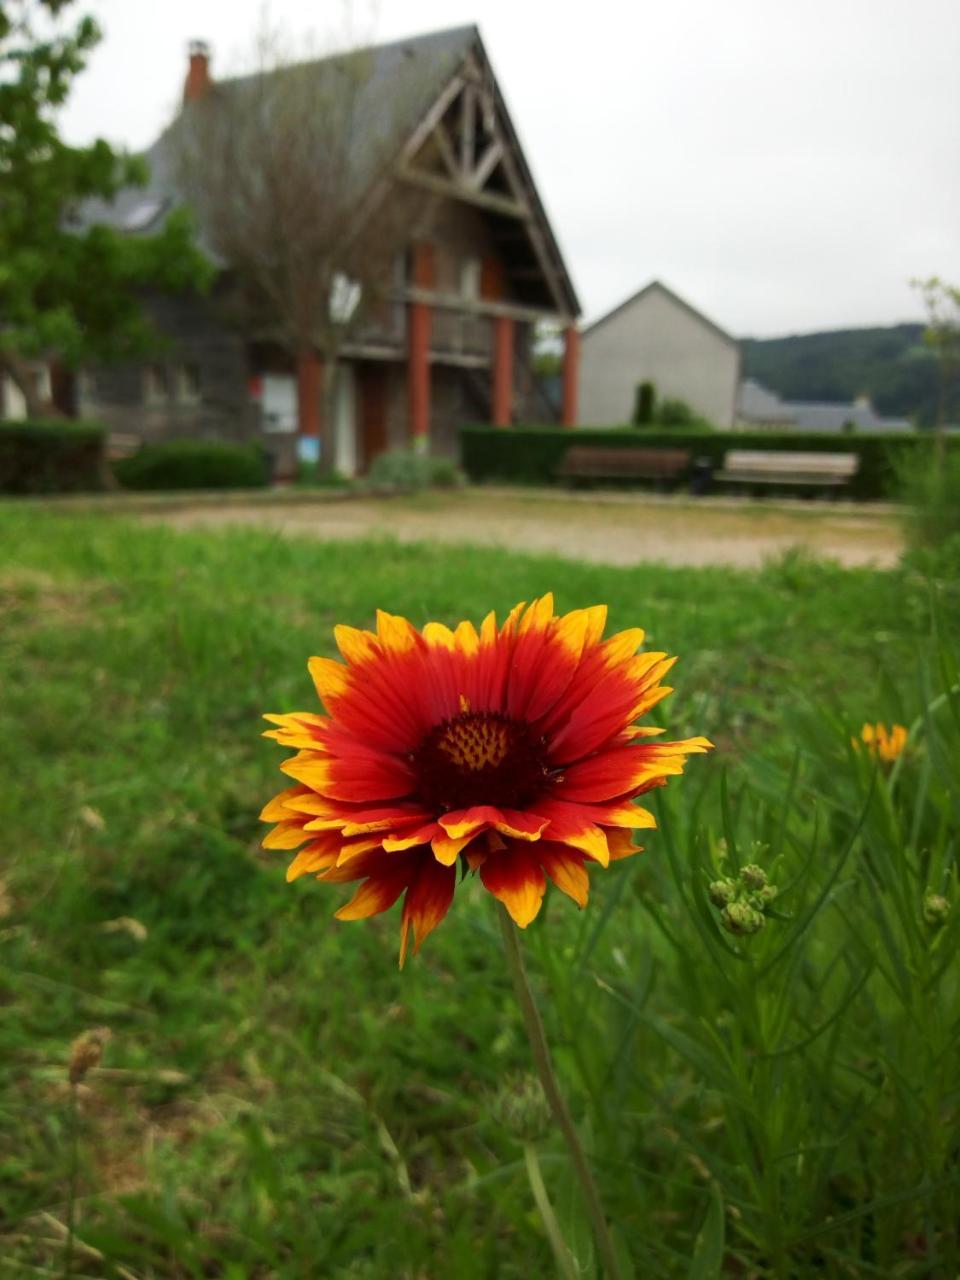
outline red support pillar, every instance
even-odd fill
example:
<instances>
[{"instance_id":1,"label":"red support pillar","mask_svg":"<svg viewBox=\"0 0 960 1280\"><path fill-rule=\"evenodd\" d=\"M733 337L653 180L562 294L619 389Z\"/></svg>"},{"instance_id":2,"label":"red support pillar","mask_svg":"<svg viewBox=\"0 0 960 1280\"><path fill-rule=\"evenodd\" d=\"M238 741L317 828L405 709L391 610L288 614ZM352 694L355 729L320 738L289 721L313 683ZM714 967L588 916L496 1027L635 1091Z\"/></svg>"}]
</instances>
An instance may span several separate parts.
<instances>
[{"instance_id":1,"label":"red support pillar","mask_svg":"<svg viewBox=\"0 0 960 1280\"><path fill-rule=\"evenodd\" d=\"M512 424L514 344L514 323L512 319L504 316L496 316L493 322L493 385L492 424L497 427L506 427Z\"/></svg>"},{"instance_id":2,"label":"red support pillar","mask_svg":"<svg viewBox=\"0 0 960 1280\"><path fill-rule=\"evenodd\" d=\"M430 371L429 356L432 322L431 308L424 302L412 302L409 307L408 319L409 361L408 371L410 434L414 447L426 451L429 443L430 421ZM413 256L411 284L416 288L429 289L434 286L434 258L432 245L418 244L413 247Z\"/></svg>"},{"instance_id":3,"label":"red support pillar","mask_svg":"<svg viewBox=\"0 0 960 1280\"><path fill-rule=\"evenodd\" d=\"M566 427L576 426L578 419L578 397L580 334L574 325L569 325L564 332L564 348L562 394L562 409L561 424Z\"/></svg>"},{"instance_id":4,"label":"red support pillar","mask_svg":"<svg viewBox=\"0 0 960 1280\"><path fill-rule=\"evenodd\" d=\"M297 376L297 393L298 435L318 437L320 433L320 404L322 380L322 362L313 348L302 348L298 355L296 372Z\"/></svg>"}]
</instances>

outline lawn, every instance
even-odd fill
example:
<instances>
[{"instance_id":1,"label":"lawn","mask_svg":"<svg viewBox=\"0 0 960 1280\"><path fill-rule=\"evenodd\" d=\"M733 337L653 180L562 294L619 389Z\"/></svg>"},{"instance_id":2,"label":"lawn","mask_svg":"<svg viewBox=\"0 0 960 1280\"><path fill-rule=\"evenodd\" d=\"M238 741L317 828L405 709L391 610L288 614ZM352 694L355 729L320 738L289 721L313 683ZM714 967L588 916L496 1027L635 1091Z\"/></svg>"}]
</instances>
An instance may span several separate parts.
<instances>
[{"instance_id":1,"label":"lawn","mask_svg":"<svg viewBox=\"0 0 960 1280\"><path fill-rule=\"evenodd\" d=\"M960 818L957 671L950 643L960 622L956 580L932 581L917 570L840 569L793 553L757 573L719 568L606 567L478 549L283 538L258 530L188 532L8 507L0 511L0 816L5 837L0 880L0 1250L6 1275L61 1275L73 1128L65 1065L72 1039L90 1027L110 1027L106 1058L79 1093L76 1276L274 1280L302 1277L497 1278L551 1276L553 1262L499 1098L528 1061L490 899L471 880L421 954L397 971L397 911L360 925L330 919L346 893L308 879L284 883L285 856L260 850L259 808L279 788L281 751L260 737L261 712L315 708L306 657L331 653L334 623L369 626L376 608L450 623L554 589L561 609L607 601L611 628L644 625L650 645L680 654L675 694L654 712L675 736L705 732L718 746L657 797L661 831L648 834L645 853L595 875L586 912L554 893L524 941L560 1070L596 1169L627 1271L639 1277L948 1277L960 1267L956 1047L960 1013L956 862ZM781 890L762 930L746 938L724 931L706 885L758 862ZM539 1147L547 1187L586 1276L600 1275L560 1143L548 1134ZM911 746L890 772L849 742L867 719L911 725ZM924 905L931 891L954 903L943 924Z\"/></svg>"}]
</instances>

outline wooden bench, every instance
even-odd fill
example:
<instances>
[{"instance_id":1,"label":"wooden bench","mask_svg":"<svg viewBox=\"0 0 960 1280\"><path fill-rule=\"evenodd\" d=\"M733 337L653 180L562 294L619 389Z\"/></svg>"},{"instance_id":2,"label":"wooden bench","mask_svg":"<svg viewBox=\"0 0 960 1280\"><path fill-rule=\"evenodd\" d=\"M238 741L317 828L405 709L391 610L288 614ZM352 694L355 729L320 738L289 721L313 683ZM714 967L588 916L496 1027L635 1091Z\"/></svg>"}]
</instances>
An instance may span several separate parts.
<instances>
[{"instance_id":1,"label":"wooden bench","mask_svg":"<svg viewBox=\"0 0 960 1280\"><path fill-rule=\"evenodd\" d=\"M847 484L858 471L859 459L857 454L832 452L770 451L731 450L726 453L723 467L712 475L715 481L736 484L807 486L818 488L836 488Z\"/></svg>"},{"instance_id":2,"label":"wooden bench","mask_svg":"<svg viewBox=\"0 0 960 1280\"><path fill-rule=\"evenodd\" d=\"M142 443L141 437L131 433L111 432L107 437L105 450L107 459L112 461L130 457L138 451Z\"/></svg>"},{"instance_id":3,"label":"wooden bench","mask_svg":"<svg viewBox=\"0 0 960 1280\"><path fill-rule=\"evenodd\" d=\"M682 449L629 447L621 448L598 445L575 445L568 448L556 473L558 477L571 480L582 479L648 479L662 482L681 479L689 469L691 456L689 450Z\"/></svg>"}]
</instances>

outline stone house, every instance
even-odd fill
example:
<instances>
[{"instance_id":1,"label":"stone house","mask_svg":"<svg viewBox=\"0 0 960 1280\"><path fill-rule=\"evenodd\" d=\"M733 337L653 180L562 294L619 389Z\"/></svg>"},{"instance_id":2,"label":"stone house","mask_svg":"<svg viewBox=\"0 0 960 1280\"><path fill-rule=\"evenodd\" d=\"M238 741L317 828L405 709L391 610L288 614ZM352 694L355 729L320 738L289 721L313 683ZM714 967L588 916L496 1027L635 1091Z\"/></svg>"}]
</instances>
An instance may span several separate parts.
<instances>
[{"instance_id":1,"label":"stone house","mask_svg":"<svg viewBox=\"0 0 960 1280\"><path fill-rule=\"evenodd\" d=\"M656 279L584 330L581 336L580 419L588 425L612 425L631 421L638 383L653 381L658 399L684 399L697 413L720 428L730 428L734 425L741 372L741 353L738 341Z\"/></svg>"},{"instance_id":2,"label":"stone house","mask_svg":"<svg viewBox=\"0 0 960 1280\"><path fill-rule=\"evenodd\" d=\"M361 116L374 121L398 112L397 145L389 164L366 176L379 190L427 193L382 293L386 300L344 341L334 373L334 465L345 474L362 473L381 450L409 445L456 457L458 427L465 422L549 421L557 416L530 373L533 327L540 321L559 324L565 335L564 392L560 420L572 425L576 416L579 303L476 26L464 26L371 48ZM80 415L101 420L118 436L153 441L185 436L262 440L282 473L290 471L297 453L307 454L297 436L297 395L320 396L320 354L309 352L307 372L277 345L226 321L222 301L230 286L230 263L222 260L219 281L208 297L150 297L145 304L167 345L148 359L81 370L74 381L71 408ZM111 203L91 202L80 212L83 224L106 223L130 236L149 234L181 203L172 148L176 121L144 155L151 173L146 187L121 191ZM183 102L240 82L212 80L208 46L192 44ZM322 75L327 59L314 64Z\"/></svg>"}]
</instances>

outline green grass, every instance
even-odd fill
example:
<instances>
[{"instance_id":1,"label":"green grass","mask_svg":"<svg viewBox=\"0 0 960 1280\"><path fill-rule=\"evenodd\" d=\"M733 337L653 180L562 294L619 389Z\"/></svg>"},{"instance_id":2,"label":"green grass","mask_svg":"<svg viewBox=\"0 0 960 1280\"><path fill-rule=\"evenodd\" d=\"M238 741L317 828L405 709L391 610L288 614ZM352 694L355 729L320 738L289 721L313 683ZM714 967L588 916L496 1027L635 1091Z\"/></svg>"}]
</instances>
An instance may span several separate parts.
<instances>
[{"instance_id":1,"label":"green grass","mask_svg":"<svg viewBox=\"0 0 960 1280\"><path fill-rule=\"evenodd\" d=\"M4 833L0 930L0 1255L11 1276L63 1273L54 1219L65 1221L70 1113L63 1071L72 1038L93 1025L112 1029L104 1066L129 1074L92 1078L81 1104L78 1276L273 1278L304 1277L538 1277L553 1274L549 1248L533 1209L520 1150L493 1118L496 1092L527 1060L490 900L470 881L420 956L397 973L397 911L364 925L332 922L342 891L283 879L284 857L260 851L259 807L281 784L280 751L260 738L260 713L313 706L306 657L331 651L335 622L368 625L377 606L423 620L477 617L553 587L563 608L608 601L612 626L645 625L650 643L681 654L674 696L658 709L673 735L706 732L720 748L659 795L661 826L641 856L596 875L587 912L554 895L524 941L563 1078L587 1140L618 1237L637 1277L944 1277L958 1272L957 907L960 723L949 645L960 617L956 586L912 572L843 571L793 554L755 575L724 570L612 569L470 549L297 541L248 531L198 535L8 508L0 511L0 828ZM780 890L763 931L741 940L721 930L705 886L746 860L763 863ZM599 1274L560 1144L548 1138L540 1153L549 1190L587 1275ZM914 724L914 746L890 777L849 743L866 718ZM922 919L927 889L953 900L947 926L936 931Z\"/></svg>"}]
</instances>

